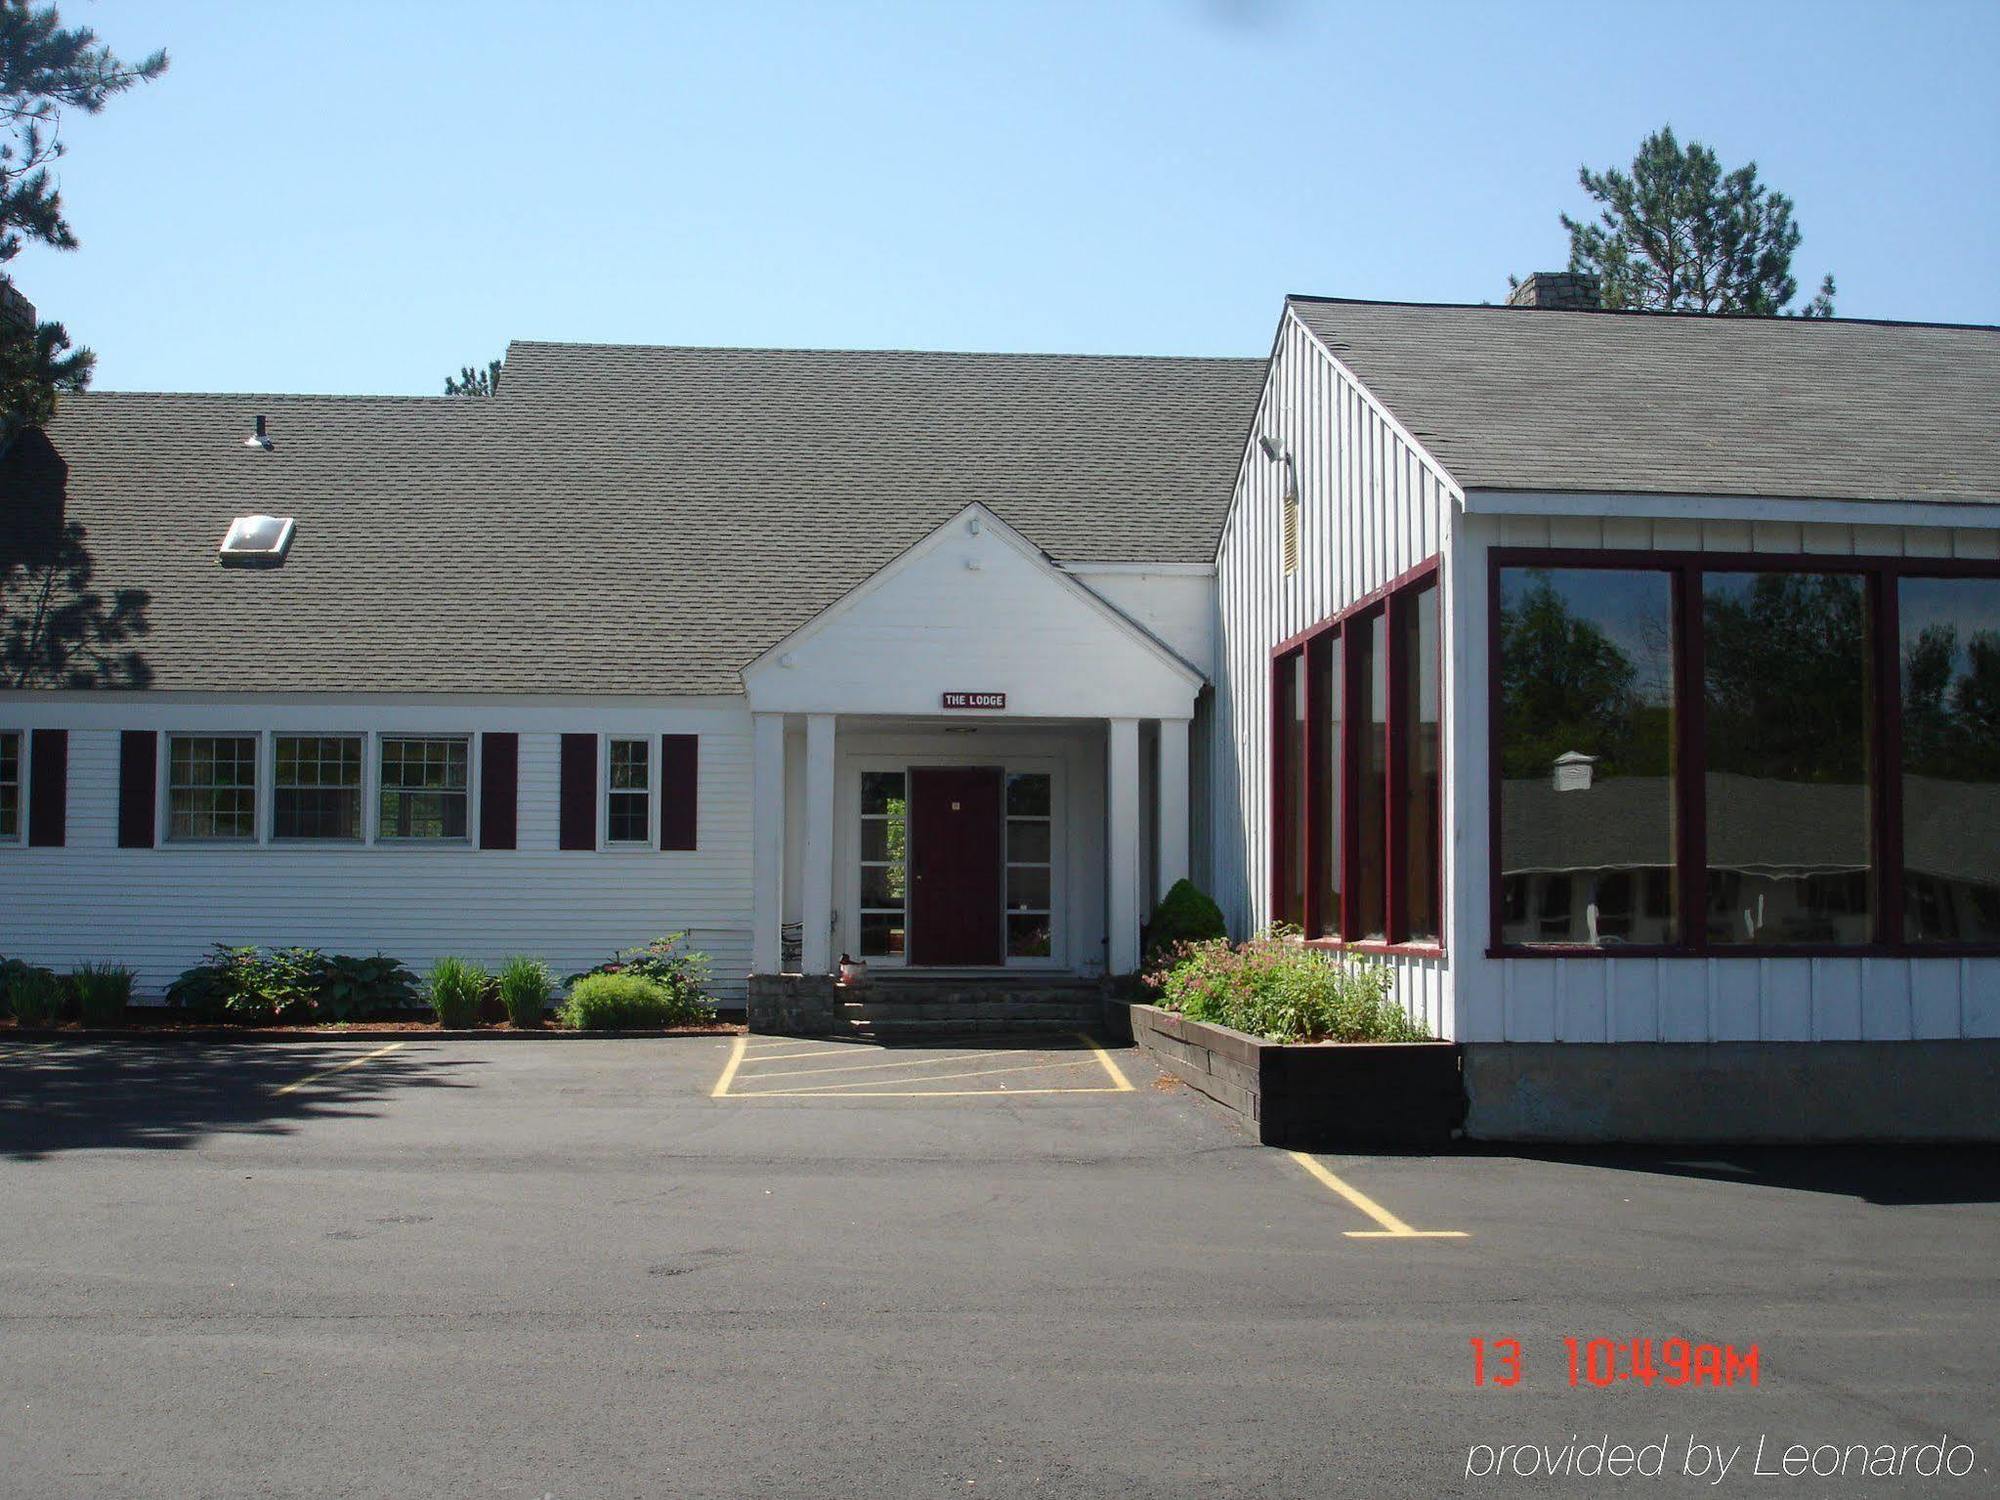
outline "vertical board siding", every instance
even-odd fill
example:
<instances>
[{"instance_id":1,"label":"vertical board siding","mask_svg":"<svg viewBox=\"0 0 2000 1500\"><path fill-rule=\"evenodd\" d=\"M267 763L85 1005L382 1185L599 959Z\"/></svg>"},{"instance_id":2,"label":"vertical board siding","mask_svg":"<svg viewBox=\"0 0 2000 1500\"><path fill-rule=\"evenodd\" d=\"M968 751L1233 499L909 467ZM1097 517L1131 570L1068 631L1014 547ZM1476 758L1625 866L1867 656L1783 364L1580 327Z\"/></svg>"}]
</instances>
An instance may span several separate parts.
<instances>
[{"instance_id":1,"label":"vertical board siding","mask_svg":"<svg viewBox=\"0 0 2000 1500\"><path fill-rule=\"evenodd\" d=\"M1780 555L1990 558L2000 554L2000 535L1990 531L1846 524L1837 521L1731 522L1616 516L1601 518L1479 515L1465 519L1456 532L1447 600L1459 686L1448 698L1458 728L1448 727L1458 767L1451 777L1467 812L1455 820L1454 850L1460 877L1450 888L1455 923L1453 990L1460 1037L1467 1040L1648 1041L1674 1042L1939 1039L2000 1036L2000 959L1944 957L1489 959L1490 932L1487 794L1487 561L1489 547L1583 547L1654 551L1759 552Z\"/></svg>"},{"instance_id":2,"label":"vertical board siding","mask_svg":"<svg viewBox=\"0 0 2000 1500\"><path fill-rule=\"evenodd\" d=\"M1446 549L1453 492L1449 480L1406 440L1303 327L1286 314L1218 552L1216 692L1207 740L1205 799L1211 889L1238 936L1270 922L1269 660L1272 648ZM1456 1035L1450 959L1412 955L1392 957L1398 1000L1436 1035ZM1283 466L1266 460L1253 438L1264 432L1282 441L1294 456L1301 519L1301 563L1295 574L1284 574L1278 549ZM1449 645L1452 579L1445 576L1441 614L1446 623L1444 703L1452 704L1454 665ZM1454 756L1447 740L1444 827L1454 827ZM1453 840L1447 836L1442 860L1445 889L1452 889ZM1448 907L1446 949L1451 950Z\"/></svg>"},{"instance_id":3,"label":"vertical board siding","mask_svg":"<svg viewBox=\"0 0 2000 1500\"><path fill-rule=\"evenodd\" d=\"M610 733L698 728L702 744L701 849L687 852L560 852L560 732L518 733L516 849L373 847L120 847L121 732L117 727L70 732L68 847L0 849L0 952L63 969L83 961L122 962L138 970L137 993L154 998L214 941L271 946L300 944L349 953L387 952L421 971L447 952L493 964L516 952L545 957L559 974L580 970L622 948L680 929L712 957L717 994L738 1001L749 965L750 715L741 708L664 708L649 716L584 704L560 710L559 722L588 724L601 717ZM240 725L242 709L175 709L177 726ZM505 733L509 710L444 711L455 724ZM43 722L81 713L59 703L34 708ZM113 705L96 711L107 725L120 717Z\"/></svg>"}]
</instances>

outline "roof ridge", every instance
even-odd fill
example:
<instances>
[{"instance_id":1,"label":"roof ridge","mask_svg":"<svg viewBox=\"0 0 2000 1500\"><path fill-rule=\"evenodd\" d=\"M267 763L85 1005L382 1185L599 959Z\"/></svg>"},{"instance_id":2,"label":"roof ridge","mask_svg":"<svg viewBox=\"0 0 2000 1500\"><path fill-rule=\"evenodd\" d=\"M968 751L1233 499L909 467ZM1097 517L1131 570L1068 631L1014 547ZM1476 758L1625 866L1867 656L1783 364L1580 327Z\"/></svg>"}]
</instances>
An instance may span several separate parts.
<instances>
[{"instance_id":1,"label":"roof ridge","mask_svg":"<svg viewBox=\"0 0 2000 1500\"><path fill-rule=\"evenodd\" d=\"M755 354L832 356L897 355L984 361L1055 361L1176 363L1205 365L1264 364L1262 356L1236 355L1120 354L1052 351L989 351L888 347L788 346L673 344L534 339L510 339L509 350L518 347L600 352L617 351L668 353Z\"/></svg>"},{"instance_id":2,"label":"roof ridge","mask_svg":"<svg viewBox=\"0 0 2000 1500\"><path fill-rule=\"evenodd\" d=\"M446 395L424 396L391 394L240 391L213 391L89 389L65 393L58 399L64 402L104 398L178 400L230 400L239 401L377 403L457 405L470 409L478 406L480 402Z\"/></svg>"},{"instance_id":3,"label":"roof ridge","mask_svg":"<svg viewBox=\"0 0 2000 1500\"><path fill-rule=\"evenodd\" d=\"M1630 318L1737 324L1799 326L1832 325L1942 329L2000 333L2000 325L1975 323L1873 318L1814 318L1783 316L1749 317L1742 315L1646 309L1573 308L1525 308L1506 303L1428 302L1411 300L1340 297L1287 292L1285 302L1437 310L1480 310L1511 313L1530 312Z\"/></svg>"}]
</instances>

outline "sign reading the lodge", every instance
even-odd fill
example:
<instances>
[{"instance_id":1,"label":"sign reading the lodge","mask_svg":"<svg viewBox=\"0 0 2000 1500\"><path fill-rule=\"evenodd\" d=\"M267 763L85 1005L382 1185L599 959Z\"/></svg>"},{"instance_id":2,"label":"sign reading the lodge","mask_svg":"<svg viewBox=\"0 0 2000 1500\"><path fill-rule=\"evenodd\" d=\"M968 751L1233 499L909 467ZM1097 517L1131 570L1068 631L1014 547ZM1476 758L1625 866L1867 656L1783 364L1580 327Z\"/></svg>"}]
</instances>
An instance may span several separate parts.
<instances>
[{"instance_id":1,"label":"sign reading the lodge","mask_svg":"<svg viewBox=\"0 0 2000 1500\"><path fill-rule=\"evenodd\" d=\"M980 692L946 691L941 694L941 707L947 710L1004 710L1006 706L1006 694L1002 692Z\"/></svg>"}]
</instances>

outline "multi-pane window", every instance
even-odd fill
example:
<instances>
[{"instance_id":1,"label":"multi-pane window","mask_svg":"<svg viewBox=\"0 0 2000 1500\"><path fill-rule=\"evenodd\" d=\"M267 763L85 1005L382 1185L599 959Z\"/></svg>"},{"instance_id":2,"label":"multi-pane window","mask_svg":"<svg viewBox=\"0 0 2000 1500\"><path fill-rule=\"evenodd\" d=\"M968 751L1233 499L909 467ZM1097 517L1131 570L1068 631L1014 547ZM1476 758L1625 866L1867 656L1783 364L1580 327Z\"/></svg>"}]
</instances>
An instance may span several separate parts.
<instances>
[{"instance_id":1,"label":"multi-pane window","mask_svg":"<svg viewBox=\"0 0 2000 1500\"><path fill-rule=\"evenodd\" d=\"M1327 623L1275 658L1273 676L1273 796L1272 899L1274 920L1300 928L1308 938L1435 945L1442 937L1442 696L1438 575L1431 565L1383 596Z\"/></svg>"},{"instance_id":2,"label":"multi-pane window","mask_svg":"<svg viewBox=\"0 0 2000 1500\"><path fill-rule=\"evenodd\" d=\"M18 843L22 837L22 735L17 731L0 731L0 843Z\"/></svg>"},{"instance_id":3,"label":"multi-pane window","mask_svg":"<svg viewBox=\"0 0 2000 1500\"><path fill-rule=\"evenodd\" d=\"M1903 936L1912 943L2000 944L2000 578L1906 578L1900 580L1901 770Z\"/></svg>"},{"instance_id":4,"label":"multi-pane window","mask_svg":"<svg viewBox=\"0 0 2000 1500\"><path fill-rule=\"evenodd\" d=\"M215 736L171 734L168 738L167 802L167 838L178 841L254 841L257 835L256 820L258 740L255 735Z\"/></svg>"},{"instance_id":5,"label":"multi-pane window","mask_svg":"<svg viewBox=\"0 0 2000 1500\"><path fill-rule=\"evenodd\" d=\"M1677 720L1673 579L1667 572L1620 568L1578 569L1502 568L1499 577L1499 752L1501 939L1506 944L1658 945L1674 941L1677 915L1673 874L1677 819L1673 780Z\"/></svg>"},{"instance_id":6,"label":"multi-pane window","mask_svg":"<svg viewBox=\"0 0 2000 1500\"><path fill-rule=\"evenodd\" d=\"M380 739L380 803L378 836L385 840L464 840L468 833L468 790L469 740L463 736L395 736Z\"/></svg>"},{"instance_id":7,"label":"multi-pane window","mask_svg":"<svg viewBox=\"0 0 2000 1500\"><path fill-rule=\"evenodd\" d=\"M1585 555L1503 553L1496 561L1495 619L1498 941L1504 948L1640 948L1689 953L1790 953L1910 945L2000 946L2000 579L1981 569L1911 560L1848 563L1673 556L1636 563Z\"/></svg>"},{"instance_id":8,"label":"multi-pane window","mask_svg":"<svg viewBox=\"0 0 2000 1500\"><path fill-rule=\"evenodd\" d=\"M329 840L358 841L361 837L363 750L361 736L308 736L278 735L274 744L272 837L279 840Z\"/></svg>"},{"instance_id":9,"label":"multi-pane window","mask_svg":"<svg viewBox=\"0 0 2000 1500\"><path fill-rule=\"evenodd\" d=\"M609 741L607 804L607 842L614 844L650 844L651 778L651 741L643 738L614 738Z\"/></svg>"},{"instance_id":10,"label":"multi-pane window","mask_svg":"<svg viewBox=\"0 0 2000 1500\"><path fill-rule=\"evenodd\" d=\"M1012 958L1050 958L1052 951L1052 781L1048 773L1015 773L1006 778L1006 851L1007 957Z\"/></svg>"},{"instance_id":11,"label":"multi-pane window","mask_svg":"<svg viewBox=\"0 0 2000 1500\"><path fill-rule=\"evenodd\" d=\"M905 774L899 771L863 771L860 782L860 919L859 950L862 957L902 957L906 946L907 861L907 808Z\"/></svg>"}]
</instances>

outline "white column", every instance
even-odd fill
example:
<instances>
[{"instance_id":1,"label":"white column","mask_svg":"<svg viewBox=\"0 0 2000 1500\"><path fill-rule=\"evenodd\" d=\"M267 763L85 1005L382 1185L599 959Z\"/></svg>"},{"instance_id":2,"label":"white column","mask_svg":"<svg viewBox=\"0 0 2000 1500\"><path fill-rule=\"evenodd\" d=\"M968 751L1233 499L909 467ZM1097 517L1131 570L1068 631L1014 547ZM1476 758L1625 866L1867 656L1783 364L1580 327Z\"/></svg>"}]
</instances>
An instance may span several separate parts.
<instances>
[{"instance_id":1,"label":"white column","mask_svg":"<svg viewBox=\"0 0 2000 1500\"><path fill-rule=\"evenodd\" d=\"M833 891L833 856L835 715L814 713L806 718L805 829L801 891L802 919L802 974L824 975L832 970L831 934Z\"/></svg>"},{"instance_id":2,"label":"white column","mask_svg":"<svg viewBox=\"0 0 2000 1500\"><path fill-rule=\"evenodd\" d=\"M785 814L785 746L784 719L781 714L759 713L753 715L753 750L752 950L751 969L754 974L781 973L782 961L781 927L783 900L782 880Z\"/></svg>"},{"instance_id":3,"label":"white column","mask_svg":"<svg viewBox=\"0 0 2000 1500\"><path fill-rule=\"evenodd\" d=\"M1162 719L1159 723L1156 799L1157 854L1153 898L1155 905L1178 881L1189 876L1190 834L1189 754L1192 721L1188 719Z\"/></svg>"},{"instance_id":4,"label":"white column","mask_svg":"<svg viewBox=\"0 0 2000 1500\"><path fill-rule=\"evenodd\" d=\"M1139 967L1141 907L1139 720L1115 717L1108 721L1106 781L1108 846L1106 850L1108 963L1113 974L1131 973Z\"/></svg>"}]
</instances>

